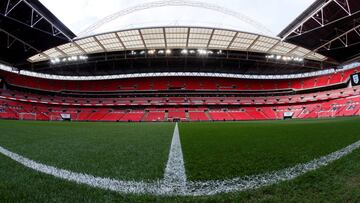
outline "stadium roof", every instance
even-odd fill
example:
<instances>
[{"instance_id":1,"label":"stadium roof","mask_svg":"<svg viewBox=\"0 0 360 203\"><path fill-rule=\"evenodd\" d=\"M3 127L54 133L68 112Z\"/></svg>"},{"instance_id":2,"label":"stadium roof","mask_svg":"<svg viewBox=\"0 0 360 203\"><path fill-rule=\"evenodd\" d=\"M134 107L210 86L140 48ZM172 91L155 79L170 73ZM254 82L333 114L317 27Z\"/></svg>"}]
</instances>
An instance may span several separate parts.
<instances>
[{"instance_id":1,"label":"stadium roof","mask_svg":"<svg viewBox=\"0 0 360 203\"><path fill-rule=\"evenodd\" d=\"M360 0L317 0L293 22L278 35L286 41L301 46L329 57L341 63L353 61L359 58L360 54L360 4Z\"/></svg>"},{"instance_id":2,"label":"stadium roof","mask_svg":"<svg viewBox=\"0 0 360 203\"><path fill-rule=\"evenodd\" d=\"M2 0L0 3L0 60L6 63L15 64L25 61L28 57L41 51L60 44L66 43L76 36L62 23L46 8L37 0Z\"/></svg>"},{"instance_id":3,"label":"stadium roof","mask_svg":"<svg viewBox=\"0 0 360 203\"><path fill-rule=\"evenodd\" d=\"M120 51L163 49L205 49L216 50L214 49L225 50L240 51L262 53L292 57L298 57L318 61L324 61L328 58L316 53L302 47L291 44L292 43L283 42L278 38L238 31L213 28L197 27L154 27L152 28L144 28L118 31L95 35L83 38L77 39L73 41L47 50L39 54L34 55L28 59L31 62L37 62L49 60L56 58L63 58L71 56Z\"/></svg>"}]
</instances>

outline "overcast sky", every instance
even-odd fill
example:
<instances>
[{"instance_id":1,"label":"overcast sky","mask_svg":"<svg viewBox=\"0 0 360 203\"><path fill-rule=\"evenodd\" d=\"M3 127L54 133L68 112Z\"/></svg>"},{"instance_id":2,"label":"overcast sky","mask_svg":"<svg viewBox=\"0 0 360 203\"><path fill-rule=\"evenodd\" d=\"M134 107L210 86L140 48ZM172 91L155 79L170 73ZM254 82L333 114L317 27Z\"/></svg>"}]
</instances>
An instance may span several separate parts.
<instances>
[{"instance_id":1,"label":"overcast sky","mask_svg":"<svg viewBox=\"0 0 360 203\"><path fill-rule=\"evenodd\" d=\"M136 12L119 18L103 25L90 34L106 32L124 29L155 26L169 26L173 25L194 26L206 26L224 28L250 32L259 33L275 36L291 22L315 0L192 0L199 1L217 5L225 8L230 9L259 23L270 29L272 33L265 33L256 26L247 23L242 20L216 11L199 8L187 7L183 6L179 7L169 7L153 8ZM158 1L160 0L39 0L76 34L79 34L89 26L109 15L123 10L129 8L146 3Z\"/></svg>"}]
</instances>

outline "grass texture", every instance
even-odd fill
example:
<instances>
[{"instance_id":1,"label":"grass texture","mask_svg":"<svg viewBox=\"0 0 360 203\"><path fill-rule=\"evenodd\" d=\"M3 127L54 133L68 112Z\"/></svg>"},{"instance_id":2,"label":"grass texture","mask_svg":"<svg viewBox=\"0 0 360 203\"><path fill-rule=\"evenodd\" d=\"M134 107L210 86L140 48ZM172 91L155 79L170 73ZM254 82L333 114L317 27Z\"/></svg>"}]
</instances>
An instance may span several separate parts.
<instances>
[{"instance_id":1,"label":"grass texture","mask_svg":"<svg viewBox=\"0 0 360 203\"><path fill-rule=\"evenodd\" d=\"M255 122L205 123L181 123L179 127L187 176L191 180L205 180L224 179L276 170L308 161L340 149L360 139L360 118L345 118L341 119ZM166 123L68 123L0 121L0 145L12 151L39 162L78 172L82 172L98 176L129 180L151 180L162 178L169 150L174 124ZM360 202L360 149L324 168L306 174L294 180L250 191L217 195L209 197L158 197L147 195L127 195L94 188L58 179L48 175L44 175L24 167L4 156L0 155L0 202Z\"/></svg>"}]
</instances>

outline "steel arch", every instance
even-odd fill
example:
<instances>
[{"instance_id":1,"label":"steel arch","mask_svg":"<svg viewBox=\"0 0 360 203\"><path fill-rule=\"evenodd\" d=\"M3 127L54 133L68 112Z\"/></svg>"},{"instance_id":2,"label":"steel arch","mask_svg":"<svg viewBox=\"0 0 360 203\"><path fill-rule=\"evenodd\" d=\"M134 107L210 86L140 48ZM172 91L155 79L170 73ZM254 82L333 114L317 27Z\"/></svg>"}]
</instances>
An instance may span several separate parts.
<instances>
[{"instance_id":1,"label":"steel arch","mask_svg":"<svg viewBox=\"0 0 360 203\"><path fill-rule=\"evenodd\" d=\"M115 13L111 14L91 25L83 31L79 33L79 37L89 35L95 30L103 25L115 20L120 17L128 15L139 11L146 10L154 8L167 7L178 7L183 6L197 8L201 8L209 10L214 11L230 16L237 18L241 21L246 23L259 30L262 34L273 35L272 31L262 24L241 13L215 4L209 3L193 0L158 0L160 1L155 1L136 5L119 11Z\"/></svg>"}]
</instances>

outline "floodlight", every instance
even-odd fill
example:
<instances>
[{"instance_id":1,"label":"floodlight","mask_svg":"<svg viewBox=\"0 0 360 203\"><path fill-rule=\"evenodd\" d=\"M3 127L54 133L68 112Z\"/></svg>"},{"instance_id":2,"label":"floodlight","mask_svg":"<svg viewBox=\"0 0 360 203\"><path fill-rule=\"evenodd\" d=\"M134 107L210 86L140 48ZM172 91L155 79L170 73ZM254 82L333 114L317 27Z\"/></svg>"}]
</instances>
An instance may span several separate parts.
<instances>
[{"instance_id":1,"label":"floodlight","mask_svg":"<svg viewBox=\"0 0 360 203\"><path fill-rule=\"evenodd\" d=\"M195 50L190 50L189 53L191 54L195 54L196 53Z\"/></svg>"},{"instance_id":2,"label":"floodlight","mask_svg":"<svg viewBox=\"0 0 360 203\"><path fill-rule=\"evenodd\" d=\"M148 50L148 54L152 55L155 54L156 50Z\"/></svg>"},{"instance_id":3,"label":"floodlight","mask_svg":"<svg viewBox=\"0 0 360 203\"><path fill-rule=\"evenodd\" d=\"M198 49L197 51L199 55L206 55L207 53L207 51L203 49Z\"/></svg>"},{"instance_id":4,"label":"floodlight","mask_svg":"<svg viewBox=\"0 0 360 203\"><path fill-rule=\"evenodd\" d=\"M187 49L183 49L181 52L181 54L186 55L188 54L188 50Z\"/></svg>"}]
</instances>

